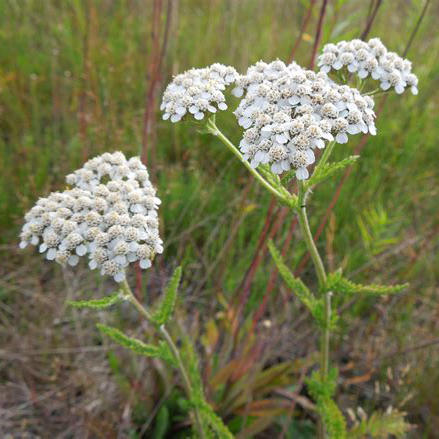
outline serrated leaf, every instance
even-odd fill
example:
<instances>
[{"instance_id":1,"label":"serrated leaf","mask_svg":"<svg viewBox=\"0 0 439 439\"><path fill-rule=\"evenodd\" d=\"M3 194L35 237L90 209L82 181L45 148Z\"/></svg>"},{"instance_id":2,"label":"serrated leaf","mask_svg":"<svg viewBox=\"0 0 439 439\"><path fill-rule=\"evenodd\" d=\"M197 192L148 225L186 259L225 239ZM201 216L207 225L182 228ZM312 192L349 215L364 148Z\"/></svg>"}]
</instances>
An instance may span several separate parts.
<instances>
[{"instance_id":1,"label":"serrated leaf","mask_svg":"<svg viewBox=\"0 0 439 439\"><path fill-rule=\"evenodd\" d=\"M324 423L327 433L328 438L333 439L342 439L346 438L346 422L344 417L340 410L332 398L335 392L338 373L337 369L331 368L325 380L322 380L319 371L315 371L309 379L307 379L307 384L309 392L317 404L317 409Z\"/></svg>"},{"instance_id":2,"label":"serrated leaf","mask_svg":"<svg viewBox=\"0 0 439 439\"><path fill-rule=\"evenodd\" d=\"M151 318L153 322L160 326L167 323L172 315L174 310L177 297L177 292L181 277L182 273L181 267L177 267L174 272L165 290L165 293L162 301L156 310L152 315Z\"/></svg>"},{"instance_id":3,"label":"serrated leaf","mask_svg":"<svg viewBox=\"0 0 439 439\"><path fill-rule=\"evenodd\" d=\"M361 293L375 295L384 295L397 293L408 287L409 283L392 285L385 285L373 284L367 285L357 284L343 277L341 271L336 271L338 272L331 273L327 276L326 291L332 291L347 294Z\"/></svg>"},{"instance_id":4,"label":"serrated leaf","mask_svg":"<svg viewBox=\"0 0 439 439\"><path fill-rule=\"evenodd\" d=\"M203 401L203 402L199 403L198 406L201 416L203 419L203 423L207 424L210 429L215 433L217 438L224 439L234 439L232 434L219 416L217 415L209 404Z\"/></svg>"},{"instance_id":5,"label":"serrated leaf","mask_svg":"<svg viewBox=\"0 0 439 439\"><path fill-rule=\"evenodd\" d=\"M286 265L284 261L282 256L276 248L272 240L268 241L268 247L272 257L278 270L287 285L296 295L308 309L312 310L315 305L317 300L312 294L305 284L298 278L296 278Z\"/></svg>"},{"instance_id":6,"label":"serrated leaf","mask_svg":"<svg viewBox=\"0 0 439 439\"><path fill-rule=\"evenodd\" d=\"M305 191L317 184L332 176L341 170L355 163L359 156L356 155L348 157L338 162L327 163L319 167L317 166L315 171L311 177L305 182Z\"/></svg>"},{"instance_id":7,"label":"serrated leaf","mask_svg":"<svg viewBox=\"0 0 439 439\"><path fill-rule=\"evenodd\" d=\"M349 431L349 439L360 439L365 437L380 438L387 438L390 436L395 436L399 438L405 437L406 433L411 430L412 426L405 421L405 413L394 410L390 413L382 413L376 412L371 415L368 419L364 419Z\"/></svg>"},{"instance_id":8,"label":"serrated leaf","mask_svg":"<svg viewBox=\"0 0 439 439\"><path fill-rule=\"evenodd\" d=\"M193 406L197 407L202 419L203 429L207 432L213 431L216 436L211 436L214 437L232 439L233 436L221 419L214 411L210 405L206 402L204 394L201 376L199 371L198 360L193 346L189 339L185 338L185 348L182 352L184 360L186 364L192 388L192 394L190 395L190 399Z\"/></svg>"},{"instance_id":9,"label":"serrated leaf","mask_svg":"<svg viewBox=\"0 0 439 439\"><path fill-rule=\"evenodd\" d=\"M175 360L171 351L165 342L161 342L157 345L147 344L139 340L126 335L118 329L97 323L97 327L101 332L107 335L120 345L129 349L138 354L154 358L159 358L175 366Z\"/></svg>"},{"instance_id":10,"label":"serrated leaf","mask_svg":"<svg viewBox=\"0 0 439 439\"><path fill-rule=\"evenodd\" d=\"M74 301L67 301L67 305L77 308L85 308L100 309L104 309L109 307L124 300L124 296L121 292L117 292L117 293L101 299L86 300Z\"/></svg>"}]
</instances>

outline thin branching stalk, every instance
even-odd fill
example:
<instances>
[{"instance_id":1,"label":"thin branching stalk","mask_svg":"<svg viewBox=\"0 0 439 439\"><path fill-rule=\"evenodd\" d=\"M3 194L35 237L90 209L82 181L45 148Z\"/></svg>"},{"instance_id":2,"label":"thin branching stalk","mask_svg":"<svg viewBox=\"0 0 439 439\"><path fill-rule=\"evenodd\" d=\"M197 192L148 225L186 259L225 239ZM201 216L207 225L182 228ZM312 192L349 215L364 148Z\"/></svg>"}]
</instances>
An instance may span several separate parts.
<instances>
[{"instance_id":1,"label":"thin branching stalk","mask_svg":"<svg viewBox=\"0 0 439 439\"><path fill-rule=\"evenodd\" d=\"M313 69L314 67L316 57L318 48L320 44L321 37L323 28L323 24L327 6L328 2L328 0L322 0L322 5L320 11L319 18L317 26L316 34L313 47L312 53L309 65L310 69Z\"/></svg>"},{"instance_id":2,"label":"thin branching stalk","mask_svg":"<svg viewBox=\"0 0 439 439\"><path fill-rule=\"evenodd\" d=\"M186 369L182 360L178 349L164 325L160 325L159 331L171 350L174 356L183 379L183 384L188 398L190 399L192 394L192 386ZM151 313L143 306L132 291L126 280L121 283L122 291L128 299L135 307L138 311L148 322L152 321ZM201 416L197 407L195 405L194 410L196 427L201 438L205 437L201 421Z\"/></svg>"},{"instance_id":3,"label":"thin branching stalk","mask_svg":"<svg viewBox=\"0 0 439 439\"><path fill-rule=\"evenodd\" d=\"M298 48L303 39L303 36L305 32L309 22L312 15L312 11L316 2L316 0L310 0L310 3L307 9L305 17L302 23L301 28L290 55L289 60L290 64L294 59L295 55Z\"/></svg>"},{"instance_id":4,"label":"thin branching stalk","mask_svg":"<svg viewBox=\"0 0 439 439\"><path fill-rule=\"evenodd\" d=\"M337 203L341 193L341 191L346 181L352 173L353 167L349 166L345 171L336 189L329 205L325 212L324 216L321 220L314 237L314 239L318 239L324 229L332 211ZM427 9L431 0L426 0L426 1L413 31L410 36L403 52L403 56L406 56L416 36L425 17ZM354 155L358 155L364 148L369 138L369 134L364 134L354 151ZM294 275L299 276L309 260L309 253L307 253L299 263ZM382 111L388 95L384 95L377 113L377 118Z\"/></svg>"},{"instance_id":5,"label":"thin branching stalk","mask_svg":"<svg viewBox=\"0 0 439 439\"><path fill-rule=\"evenodd\" d=\"M259 183L273 195L278 198L281 202L285 202L285 197L258 173L242 155L236 147L218 128L212 118L208 120L207 127L208 131L213 135L219 138L226 147L234 154L253 176L257 179Z\"/></svg>"},{"instance_id":6,"label":"thin branching stalk","mask_svg":"<svg viewBox=\"0 0 439 439\"><path fill-rule=\"evenodd\" d=\"M326 283L326 271L321 257L313 239L307 215L306 208L307 193L304 188L302 181L299 186L299 203L298 214L299 224L309 253L313 261L317 276L320 289L323 289ZM320 371L322 383L326 381L328 376L329 368L330 329L331 309L331 292L324 291L324 315L323 330L321 338L320 365ZM324 423L320 419L319 428L319 438L324 439L326 435ZM334 143L328 144L328 153L326 156L326 161L330 154Z\"/></svg>"}]
</instances>

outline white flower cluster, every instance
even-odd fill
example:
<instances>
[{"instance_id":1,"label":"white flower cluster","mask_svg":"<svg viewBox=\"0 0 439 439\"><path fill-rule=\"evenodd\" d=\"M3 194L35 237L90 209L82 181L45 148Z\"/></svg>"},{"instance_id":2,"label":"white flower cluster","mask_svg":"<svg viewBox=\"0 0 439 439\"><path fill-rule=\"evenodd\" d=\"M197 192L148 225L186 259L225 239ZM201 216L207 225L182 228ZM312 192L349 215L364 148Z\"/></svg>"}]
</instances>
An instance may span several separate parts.
<instances>
[{"instance_id":1,"label":"white flower cluster","mask_svg":"<svg viewBox=\"0 0 439 439\"><path fill-rule=\"evenodd\" d=\"M51 193L47 198L40 198L35 206L25 215L25 223L22 229L20 247L24 249L28 244L39 245L39 253L45 253L47 259L63 264L76 265L80 257L88 255L90 269L99 268L102 275L111 275L119 283L125 279L125 270L129 264L138 261L142 269L150 267L154 255L163 251L162 242L159 235L157 210L160 200L150 182L147 169L136 156L127 160L121 151L112 154L107 153L86 162L83 167L66 177L67 183L75 187L69 191Z\"/></svg>"},{"instance_id":2,"label":"white flower cluster","mask_svg":"<svg viewBox=\"0 0 439 439\"><path fill-rule=\"evenodd\" d=\"M227 106L225 102L225 97L223 92L227 86L234 82L238 76L236 70L232 67L216 63L208 67L199 69L192 69L176 76L173 80L167 87L163 95L162 103L160 109L164 112L163 117L164 120L170 119L173 122L178 122L187 114L191 114L196 120L200 120L204 118L206 112L214 113L218 110L226 110Z\"/></svg>"},{"instance_id":3,"label":"white flower cluster","mask_svg":"<svg viewBox=\"0 0 439 439\"><path fill-rule=\"evenodd\" d=\"M307 167L315 161L314 151L316 147L320 149L325 147L325 142L334 140L339 143L347 143L348 134L367 133L376 134L374 122L373 100L360 94L358 90L345 86L339 86L327 77L323 72L317 73L302 68L294 63L287 66L278 60L268 64L261 61L250 67L245 75L236 80L237 87L232 92L238 96L244 96L235 112L238 122L245 130L240 144L240 148L245 158L250 161L252 167L256 167L260 164L270 164L273 172L279 174L292 168L296 169L296 179L307 179L309 175Z\"/></svg>"},{"instance_id":4,"label":"white flower cluster","mask_svg":"<svg viewBox=\"0 0 439 439\"><path fill-rule=\"evenodd\" d=\"M409 87L414 95L418 94L418 79L416 75L411 72L412 65L410 61L402 58L394 52L389 52L379 38L374 38L366 42L356 39L349 41L342 41L336 44L328 44L324 46L323 52L318 59L318 65L321 71L327 73L333 70L339 70L346 67L349 72L358 74L361 79L366 79L369 75L375 80L379 80L381 89L387 90L393 87L398 94L403 93L406 87Z\"/></svg>"}]
</instances>

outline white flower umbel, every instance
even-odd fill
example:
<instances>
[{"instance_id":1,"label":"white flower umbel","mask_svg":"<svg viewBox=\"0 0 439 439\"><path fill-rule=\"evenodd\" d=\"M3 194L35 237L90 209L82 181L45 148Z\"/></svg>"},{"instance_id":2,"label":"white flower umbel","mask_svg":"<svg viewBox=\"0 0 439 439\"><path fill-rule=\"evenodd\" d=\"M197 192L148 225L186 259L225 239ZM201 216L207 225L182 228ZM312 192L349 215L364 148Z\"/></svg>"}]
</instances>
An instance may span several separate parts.
<instances>
[{"instance_id":1,"label":"white flower umbel","mask_svg":"<svg viewBox=\"0 0 439 439\"><path fill-rule=\"evenodd\" d=\"M39 246L39 251L45 254L46 258L64 264L76 265L80 257L88 256L90 269L100 269L102 275L110 275L118 282L125 280L125 272L128 265L138 261L142 269L150 267L154 255L163 251L162 242L159 235L157 210L160 201L149 179L148 171L137 157L127 160L120 151L112 154L106 153L85 163L83 167L66 177L67 183L75 187L69 191L51 193L49 197L40 199L26 215L21 235L20 247L24 248L29 244Z\"/></svg>"},{"instance_id":2,"label":"white flower umbel","mask_svg":"<svg viewBox=\"0 0 439 439\"><path fill-rule=\"evenodd\" d=\"M333 70L337 71L345 68L351 73L355 73L362 79L369 77L380 82L381 89L387 90L393 87L396 93L401 94L409 86L414 95L418 94L418 79L416 75L412 73L412 65L410 61L401 57L396 53L388 51L379 38L374 38L366 42L356 39L349 41L342 41L336 44L328 44L323 47L323 52L318 59L318 65L321 71L327 73Z\"/></svg>"},{"instance_id":3,"label":"white flower umbel","mask_svg":"<svg viewBox=\"0 0 439 439\"><path fill-rule=\"evenodd\" d=\"M373 99L362 96L358 90L345 86L336 85L324 72L317 73L302 68L294 63L287 66L278 60L268 64L261 61L248 69L247 74L240 77L233 92L237 96L244 96L235 112L238 122L245 130L239 148L254 169L260 164L270 164L273 172L279 174L292 168L296 169L296 178L300 180L306 179L310 176L307 167L315 161L314 149L323 149L327 142L334 140L339 143L347 143L348 134L367 133L376 134L374 122Z\"/></svg>"},{"instance_id":4,"label":"white flower umbel","mask_svg":"<svg viewBox=\"0 0 439 439\"><path fill-rule=\"evenodd\" d=\"M169 119L173 122L179 122L185 115L189 115L200 121L205 117L206 113L214 113L218 110L226 110L227 108L225 101L224 91L228 85L234 83L238 76L236 70L232 67L216 63L208 67L199 69L192 69L176 76L173 80L167 87L163 95L162 103L160 108L163 112L163 120Z\"/></svg>"}]
</instances>

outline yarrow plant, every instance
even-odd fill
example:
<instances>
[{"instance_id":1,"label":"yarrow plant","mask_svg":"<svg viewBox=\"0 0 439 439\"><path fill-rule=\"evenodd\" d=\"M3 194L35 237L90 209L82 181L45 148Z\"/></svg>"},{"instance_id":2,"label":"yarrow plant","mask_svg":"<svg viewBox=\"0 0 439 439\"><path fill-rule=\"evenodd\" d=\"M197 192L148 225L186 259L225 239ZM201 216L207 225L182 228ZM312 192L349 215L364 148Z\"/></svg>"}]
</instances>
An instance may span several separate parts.
<instances>
[{"instance_id":1,"label":"yarrow plant","mask_svg":"<svg viewBox=\"0 0 439 439\"><path fill-rule=\"evenodd\" d=\"M116 282L122 282L125 278L126 269L130 263L138 262L142 269L149 268L154 255L163 252L162 241L159 235L157 209L161 202L149 179L148 171L136 156L128 161L120 151L112 154L107 153L86 162L82 168L67 176L65 181L74 188L65 191L52 193L46 198L41 198L26 215L21 237L20 247L24 249L28 244L39 245L39 252L44 254L48 260L54 260L63 265L76 265L81 257L88 257L90 269L99 269L102 275L111 275Z\"/></svg>"},{"instance_id":2,"label":"yarrow plant","mask_svg":"<svg viewBox=\"0 0 439 439\"><path fill-rule=\"evenodd\" d=\"M147 169L136 156L127 160L122 152L102 154L86 162L82 168L66 176L66 182L73 187L62 192L54 192L46 198L41 198L25 216L25 223L22 229L20 247L24 248L30 244L38 247L47 260L57 262L62 265L76 266L81 257L87 258L90 270L99 269L101 275L110 275L121 287L120 291L103 299L69 302L73 306L81 308L104 309L122 301L129 301L150 324L154 325L164 341L157 345L146 344L139 340L127 336L117 329L99 324L98 328L118 343L141 355L160 358L180 370L187 396L193 408L193 421L200 438L210 429L229 434L226 428L204 399L195 359L189 355L189 369L184 363L181 355L165 326L171 318L175 306L177 291L182 269L177 268L169 283L162 301L154 311L149 311L134 295L126 279L126 275L130 264L137 262L142 269L149 268L155 255L163 252L162 241L159 234L158 207L161 203L150 181Z\"/></svg>"},{"instance_id":3,"label":"yarrow plant","mask_svg":"<svg viewBox=\"0 0 439 439\"><path fill-rule=\"evenodd\" d=\"M409 86L413 94L417 94L418 78L412 73L410 62L387 50L377 37L367 43L359 40L325 45L318 61L320 71L316 72L305 69L294 62L288 65L279 60L267 63L261 61L250 67L244 75L229 76L229 81L220 81L215 91L215 85L201 98L200 92L189 91L193 83L208 84L211 70L234 71L232 67L215 65L204 69L193 69L174 78L165 91L162 104L163 118L176 122L194 117L198 121L205 118L207 112L216 113L218 109L209 107L212 102L223 102L225 87L229 84L233 95L240 99L234 114L244 134L237 148L216 125L215 115L211 115L204 124L206 131L219 138L259 182L267 190L297 215L303 237L315 266L319 289L315 294L299 279L294 276L273 244L269 243L270 252L284 280L313 316L321 332L321 353L320 368L308 380L309 392L316 402L320 418L319 438L345 438L347 433L345 419L333 399L336 388L337 370L329 365L331 331L337 326L337 310L331 305L331 298L335 293L340 297L360 292L377 295L399 292L407 286L359 285L345 278L340 270L328 274L312 236L306 209L312 188L341 169L355 162L357 156L348 157L339 162L328 162L335 144L347 143L351 135L362 134L377 135L373 95L394 89L399 95ZM290 191L284 184L295 177L298 184L298 193ZM373 81L379 81L380 89L373 86ZM228 109L224 103L218 110ZM335 78L329 77L335 72ZM187 79L187 86L182 85Z\"/></svg>"},{"instance_id":4,"label":"yarrow plant","mask_svg":"<svg viewBox=\"0 0 439 439\"><path fill-rule=\"evenodd\" d=\"M335 144L346 144L353 134L376 134L373 96L381 90L370 86L373 81L379 81L381 89L387 92L393 88L399 95L409 86L413 94L417 94L418 79L411 71L410 62L387 50L376 37L367 43L357 40L326 45L318 62L320 72L304 69L294 62L288 65L279 60L268 63L260 61L241 75L232 67L216 63L209 67L190 70L175 77L165 90L161 107L163 119L175 122L193 119L209 133L219 138L266 190L298 216L301 232L315 267L318 289L313 293L301 279L295 277L271 241L268 248L284 280L314 318L321 333L319 369L308 380L308 389L316 404L320 418L319 436L340 439L347 436L345 419L333 399L336 390L337 370L330 366L330 336L337 323L337 311L331 302L332 295L344 296L360 292L376 295L396 293L407 286L359 285L345 278L340 270L328 274L312 236L306 211L312 188L359 158L354 156L335 162L329 162ZM19 247L36 246L46 259L64 265L76 266L83 257L92 271L96 269L104 276L110 276L120 285L120 292L102 299L73 302L73 306L103 309L122 301L129 301L148 322L153 325L163 339L157 346L127 336L117 329L99 324L99 329L118 343L139 354L162 359L179 370L191 409L192 423L199 437L232 438L232 434L205 400L194 350L187 339L184 358L165 326L172 320L181 273L180 267L175 271L160 303L148 310L132 292L127 281L127 272L131 264L136 263L144 270L150 267L155 255L163 252L163 243L159 234L158 211L160 201L149 179L148 171L138 158L126 159L122 152L101 155L86 162L84 166L66 177L69 189L41 198L26 215ZM217 127L215 115L229 108L227 88L240 100L234 111L238 126L242 128L242 139L237 147ZM286 184L294 177L297 181L298 192L290 191Z\"/></svg>"}]
</instances>

